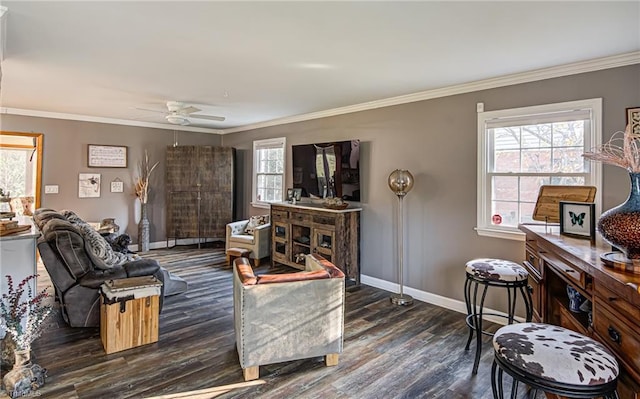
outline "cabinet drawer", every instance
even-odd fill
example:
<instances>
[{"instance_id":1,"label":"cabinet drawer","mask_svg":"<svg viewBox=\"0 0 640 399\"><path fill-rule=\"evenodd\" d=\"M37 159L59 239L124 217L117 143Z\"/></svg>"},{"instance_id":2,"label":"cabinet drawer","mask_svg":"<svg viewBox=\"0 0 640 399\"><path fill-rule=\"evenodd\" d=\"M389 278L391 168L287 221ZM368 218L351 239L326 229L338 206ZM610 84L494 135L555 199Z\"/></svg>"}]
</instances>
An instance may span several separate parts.
<instances>
[{"instance_id":1,"label":"cabinet drawer","mask_svg":"<svg viewBox=\"0 0 640 399\"><path fill-rule=\"evenodd\" d=\"M640 334L624 322L624 317L616 311L609 307L601 298L596 296L594 305L593 314L594 329L603 342L613 350L628 366L632 368L636 375L640 374Z\"/></svg>"},{"instance_id":2,"label":"cabinet drawer","mask_svg":"<svg viewBox=\"0 0 640 399\"><path fill-rule=\"evenodd\" d=\"M315 215L313 219L314 223L319 224L331 226L335 226L336 222L336 218L335 215Z\"/></svg>"},{"instance_id":3,"label":"cabinet drawer","mask_svg":"<svg viewBox=\"0 0 640 399\"><path fill-rule=\"evenodd\" d=\"M288 219L289 215L289 212L284 210L276 209L272 209L271 211L271 215L272 221L275 220L283 220Z\"/></svg>"},{"instance_id":4,"label":"cabinet drawer","mask_svg":"<svg viewBox=\"0 0 640 399\"><path fill-rule=\"evenodd\" d=\"M579 287L586 290L586 273L580 269L572 265L570 265L557 258L550 257L544 259L546 264L547 264L555 270L556 270L558 274L564 277L568 280L572 282Z\"/></svg>"},{"instance_id":5,"label":"cabinet drawer","mask_svg":"<svg viewBox=\"0 0 640 399\"><path fill-rule=\"evenodd\" d=\"M608 288L595 282L595 286L596 294L601 297L602 300L613 309L619 312L630 321L635 321L636 323L640 323L640 308L633 305ZM640 332L640 327L637 328Z\"/></svg>"},{"instance_id":6,"label":"cabinet drawer","mask_svg":"<svg viewBox=\"0 0 640 399\"><path fill-rule=\"evenodd\" d=\"M525 250L525 260L533 271L536 272L539 277L542 277L543 273L542 269L542 265L536 251L528 247Z\"/></svg>"},{"instance_id":7,"label":"cabinet drawer","mask_svg":"<svg viewBox=\"0 0 640 399\"><path fill-rule=\"evenodd\" d=\"M622 371L618 381L618 385L617 389L620 399L640 399L640 385L631 378L627 372Z\"/></svg>"},{"instance_id":8,"label":"cabinet drawer","mask_svg":"<svg viewBox=\"0 0 640 399\"><path fill-rule=\"evenodd\" d=\"M537 237L534 233L528 232L526 232L526 246L530 247L535 252L536 252L538 247L537 242Z\"/></svg>"},{"instance_id":9,"label":"cabinet drawer","mask_svg":"<svg viewBox=\"0 0 640 399\"><path fill-rule=\"evenodd\" d=\"M532 300L533 304L533 317L534 321L539 322L543 321L542 318L542 295L540 282L532 275L530 274L528 279L528 283L530 287Z\"/></svg>"},{"instance_id":10,"label":"cabinet drawer","mask_svg":"<svg viewBox=\"0 0 640 399\"><path fill-rule=\"evenodd\" d=\"M307 222L311 221L311 215L297 212L291 212L290 215L290 220L293 222Z\"/></svg>"}]
</instances>

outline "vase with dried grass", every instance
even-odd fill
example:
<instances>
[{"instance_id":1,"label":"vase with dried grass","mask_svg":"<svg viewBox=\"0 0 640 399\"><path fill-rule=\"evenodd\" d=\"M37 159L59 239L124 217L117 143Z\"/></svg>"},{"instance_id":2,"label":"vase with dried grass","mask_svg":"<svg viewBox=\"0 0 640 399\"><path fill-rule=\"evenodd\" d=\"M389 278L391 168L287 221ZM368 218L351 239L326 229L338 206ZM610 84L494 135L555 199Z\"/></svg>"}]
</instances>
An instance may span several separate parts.
<instances>
[{"instance_id":1,"label":"vase with dried grass","mask_svg":"<svg viewBox=\"0 0 640 399\"><path fill-rule=\"evenodd\" d=\"M159 162L155 162L152 166L149 160L148 152L145 149L145 156L138 164L138 175L135 179L134 184L135 195L139 199L141 207L141 217L138 226L138 250L141 252L145 252L149 251L149 222L147 212L147 206L149 198L149 183L151 174L156 167L158 166Z\"/></svg>"},{"instance_id":2,"label":"vase with dried grass","mask_svg":"<svg viewBox=\"0 0 640 399\"><path fill-rule=\"evenodd\" d=\"M623 252L609 252L602 255L603 261L611 266L619 266L627 271L640 273L640 135L633 133L628 125L624 132L616 132L608 142L582 155L587 159L624 168L629 172L630 182L630 194L625 202L603 213L597 223L597 229L605 241Z\"/></svg>"}]
</instances>

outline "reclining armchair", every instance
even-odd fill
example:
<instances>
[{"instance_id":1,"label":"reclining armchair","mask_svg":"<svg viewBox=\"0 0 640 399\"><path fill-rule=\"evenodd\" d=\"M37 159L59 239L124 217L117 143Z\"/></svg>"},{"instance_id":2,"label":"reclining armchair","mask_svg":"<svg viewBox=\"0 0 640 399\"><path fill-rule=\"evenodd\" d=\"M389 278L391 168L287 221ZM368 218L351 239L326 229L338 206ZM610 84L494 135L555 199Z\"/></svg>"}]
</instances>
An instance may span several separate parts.
<instances>
[{"instance_id":1,"label":"reclining armchair","mask_svg":"<svg viewBox=\"0 0 640 399\"><path fill-rule=\"evenodd\" d=\"M232 248L249 250L248 257L254 260L255 266L259 266L261 259L270 256L271 246L271 225L269 221L269 215L263 215L261 216L253 216L246 220L238 221L227 224L226 229L226 234L225 249L227 253L228 263L231 259L228 250Z\"/></svg>"},{"instance_id":2,"label":"reclining armchair","mask_svg":"<svg viewBox=\"0 0 640 399\"><path fill-rule=\"evenodd\" d=\"M345 283L343 273L334 265L320 256L313 254L306 256L304 271L295 273L255 275L247 258L238 258L234 260L233 272L234 276L234 321L237 350L245 381L259 378L259 366L313 357L324 356L326 366L333 366L338 364L339 355L343 348Z\"/></svg>"},{"instance_id":3,"label":"reclining armchair","mask_svg":"<svg viewBox=\"0 0 640 399\"><path fill-rule=\"evenodd\" d=\"M78 227L71 223L61 214L55 211L47 209L39 209L34 215L34 221L41 231L42 235L38 240L37 246L44 265L54 286L56 298L60 302L62 317L72 327L98 327L100 320L99 287L107 280L143 276L154 276L164 283L164 274L157 261L150 259L137 259L120 265L107 268L98 268ZM160 295L160 309L162 309L163 295Z\"/></svg>"}]
</instances>

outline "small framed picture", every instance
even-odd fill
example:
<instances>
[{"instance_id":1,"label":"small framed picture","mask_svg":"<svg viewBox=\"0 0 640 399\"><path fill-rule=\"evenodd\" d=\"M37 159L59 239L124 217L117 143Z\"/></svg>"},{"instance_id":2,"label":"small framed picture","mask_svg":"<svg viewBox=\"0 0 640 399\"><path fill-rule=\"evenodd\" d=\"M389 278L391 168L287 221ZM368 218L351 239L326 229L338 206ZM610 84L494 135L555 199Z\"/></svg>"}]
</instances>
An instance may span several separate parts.
<instances>
[{"instance_id":1,"label":"small framed picture","mask_svg":"<svg viewBox=\"0 0 640 399\"><path fill-rule=\"evenodd\" d=\"M302 192L302 188L295 188L293 189L294 193L293 194L296 201L300 201L301 199Z\"/></svg>"},{"instance_id":2,"label":"small framed picture","mask_svg":"<svg viewBox=\"0 0 640 399\"><path fill-rule=\"evenodd\" d=\"M118 179L116 179L110 183L110 191L113 193L122 193L124 190L124 185L122 181Z\"/></svg>"},{"instance_id":3,"label":"small framed picture","mask_svg":"<svg viewBox=\"0 0 640 399\"><path fill-rule=\"evenodd\" d=\"M78 198L99 198L100 196L101 175L93 173L79 173L78 190Z\"/></svg>"},{"instance_id":4,"label":"small framed picture","mask_svg":"<svg viewBox=\"0 0 640 399\"><path fill-rule=\"evenodd\" d=\"M640 107L636 107L632 108L626 108L627 115L626 122L629 126L632 134L640 134Z\"/></svg>"},{"instance_id":5,"label":"small framed picture","mask_svg":"<svg viewBox=\"0 0 640 399\"><path fill-rule=\"evenodd\" d=\"M287 201L291 202L293 200L294 196L294 189L292 188L288 188L287 191Z\"/></svg>"},{"instance_id":6,"label":"small framed picture","mask_svg":"<svg viewBox=\"0 0 640 399\"><path fill-rule=\"evenodd\" d=\"M590 202L575 202L559 201L560 227L560 234L577 238L588 239L595 243L595 204Z\"/></svg>"}]
</instances>

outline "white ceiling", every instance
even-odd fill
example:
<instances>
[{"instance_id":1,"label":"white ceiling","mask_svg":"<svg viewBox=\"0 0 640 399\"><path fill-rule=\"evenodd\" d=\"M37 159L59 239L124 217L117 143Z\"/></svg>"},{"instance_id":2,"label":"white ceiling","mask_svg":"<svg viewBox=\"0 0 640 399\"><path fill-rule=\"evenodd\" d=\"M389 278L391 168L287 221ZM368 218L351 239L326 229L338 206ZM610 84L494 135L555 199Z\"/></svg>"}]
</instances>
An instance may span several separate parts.
<instances>
[{"instance_id":1,"label":"white ceiling","mask_svg":"<svg viewBox=\"0 0 640 399\"><path fill-rule=\"evenodd\" d=\"M166 100L179 100L198 106L205 114L226 116L225 122L208 121L199 126L226 129L332 109L570 63L640 51L640 1L616 2L294 2L150 2L58 2L0 1L5 8L3 39L5 43L0 100L5 113L42 112L145 122L165 122L162 114L138 110L134 107L164 109Z\"/></svg>"}]
</instances>

